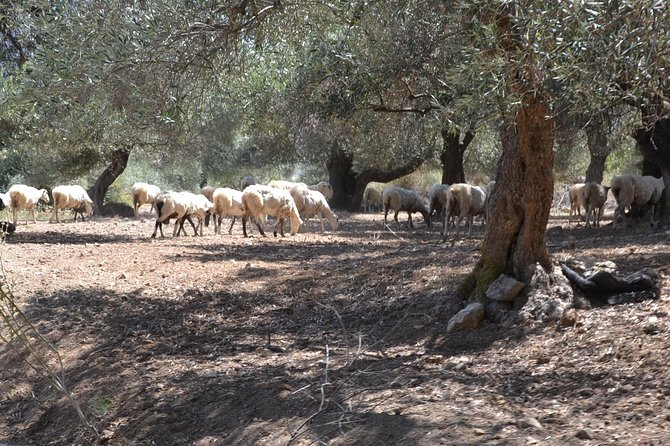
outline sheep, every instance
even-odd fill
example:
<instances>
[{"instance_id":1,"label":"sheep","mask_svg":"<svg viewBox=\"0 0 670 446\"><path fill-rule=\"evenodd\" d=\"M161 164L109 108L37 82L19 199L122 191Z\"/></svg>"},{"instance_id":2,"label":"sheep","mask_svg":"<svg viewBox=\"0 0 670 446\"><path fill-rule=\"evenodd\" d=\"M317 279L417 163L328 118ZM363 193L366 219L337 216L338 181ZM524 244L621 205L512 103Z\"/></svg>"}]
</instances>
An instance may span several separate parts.
<instances>
[{"instance_id":1,"label":"sheep","mask_svg":"<svg viewBox=\"0 0 670 446\"><path fill-rule=\"evenodd\" d=\"M203 186L200 193L204 196L211 202L213 202L213 194L216 189L215 187L211 186ZM211 219L211 213L207 212L205 216L205 226L209 228L210 217ZM215 228L215 233L216 231L216 226Z\"/></svg>"},{"instance_id":2,"label":"sheep","mask_svg":"<svg viewBox=\"0 0 670 446\"><path fill-rule=\"evenodd\" d=\"M35 208L40 201L47 203L49 202L49 197L48 192L44 189L37 189L33 187L21 184L15 184L7 192L10 198L10 202L13 216L13 222L16 227L17 223L17 218L18 210L23 209L28 209L33 217L33 222L36 223Z\"/></svg>"},{"instance_id":3,"label":"sheep","mask_svg":"<svg viewBox=\"0 0 670 446\"><path fill-rule=\"evenodd\" d=\"M155 200L159 193L161 192L159 187L157 186L142 182L137 182L132 185L132 193L135 217L139 217L139 208L144 204L151 204L150 214L152 213L155 206Z\"/></svg>"},{"instance_id":4,"label":"sheep","mask_svg":"<svg viewBox=\"0 0 670 446\"><path fill-rule=\"evenodd\" d=\"M299 182L295 182L284 180L271 180L266 186L279 189L289 190L294 187L299 186L307 188L308 187L306 183Z\"/></svg>"},{"instance_id":5,"label":"sheep","mask_svg":"<svg viewBox=\"0 0 670 446\"><path fill-rule=\"evenodd\" d=\"M328 204L326 197L319 191L297 186L291 189L290 193L294 200L297 208L302 219L306 221L308 219L315 216L319 216L321 227L321 232L324 232L323 218L327 218L333 231L337 230L338 226L338 220L337 215L333 212Z\"/></svg>"},{"instance_id":6,"label":"sheep","mask_svg":"<svg viewBox=\"0 0 670 446\"><path fill-rule=\"evenodd\" d=\"M658 203L665 187L662 178L656 178L652 176L643 176L631 174L625 174L613 177L610 186L612 193L617 203L614 215L613 226L616 227L619 217L623 215L624 210L632 206L651 206L651 224L654 225L654 215L655 207Z\"/></svg>"},{"instance_id":7,"label":"sheep","mask_svg":"<svg viewBox=\"0 0 670 446\"><path fill-rule=\"evenodd\" d=\"M58 215L60 209L73 209L82 206L84 207L86 216L90 218L93 214L93 202L88 195L84 188L78 185L64 185L53 188L52 192L53 202L54 204L51 217L49 221L51 223L60 223Z\"/></svg>"},{"instance_id":8,"label":"sheep","mask_svg":"<svg viewBox=\"0 0 670 446\"><path fill-rule=\"evenodd\" d=\"M240 190L243 191L247 186L258 184L253 176L246 176L240 180Z\"/></svg>"},{"instance_id":9,"label":"sheep","mask_svg":"<svg viewBox=\"0 0 670 446\"><path fill-rule=\"evenodd\" d=\"M448 199L448 194L449 184L444 184L437 183L428 188L429 212L431 217L435 214L441 214L445 211L446 207L446 203Z\"/></svg>"},{"instance_id":10,"label":"sheep","mask_svg":"<svg viewBox=\"0 0 670 446\"><path fill-rule=\"evenodd\" d=\"M483 188L462 183L458 183L450 186L448 195L449 199L447 202L443 237L447 238L448 220L451 215L458 215L458 220L456 224L456 231L455 236L458 235L459 229L463 218L467 218L469 225L468 236L471 236L472 232L474 217L485 212L486 191Z\"/></svg>"},{"instance_id":11,"label":"sheep","mask_svg":"<svg viewBox=\"0 0 670 446\"><path fill-rule=\"evenodd\" d=\"M325 196L327 200L331 199L333 195L332 187L328 181L322 181L314 185L309 185L309 186L305 183L299 182L295 182L284 180L273 180L268 183L268 186L273 188L290 190L295 187L302 187L321 192Z\"/></svg>"},{"instance_id":12,"label":"sheep","mask_svg":"<svg viewBox=\"0 0 670 446\"><path fill-rule=\"evenodd\" d=\"M595 182L590 182L585 184L582 190L583 202L585 206L586 222L586 228L591 227L591 214L593 214L593 225L596 227L600 227L600 221L602 217L604 206L607 199L607 194L609 190L609 187L605 187Z\"/></svg>"},{"instance_id":13,"label":"sheep","mask_svg":"<svg viewBox=\"0 0 670 446\"><path fill-rule=\"evenodd\" d=\"M232 235L232 229L236 219L236 217L244 217L245 212L242 200L242 196L243 192L230 188L217 188L213 194L213 200L214 208L212 212L214 216L215 233L220 233L222 217L232 216L232 221L228 233Z\"/></svg>"},{"instance_id":14,"label":"sheep","mask_svg":"<svg viewBox=\"0 0 670 446\"><path fill-rule=\"evenodd\" d=\"M570 210L568 224L571 224L573 215L576 213L578 217L578 223L581 218L581 208L585 206L583 200L583 193L584 183L577 183L570 186L569 191Z\"/></svg>"},{"instance_id":15,"label":"sheep","mask_svg":"<svg viewBox=\"0 0 670 446\"><path fill-rule=\"evenodd\" d=\"M261 215L268 215L275 216L279 219L274 231L275 238L277 233L277 227L281 228L281 234L283 237L283 220L289 217L291 225L291 235L295 235L298 231L303 222L296 206L294 200L288 190L275 188L261 185L253 185L246 188L243 192L242 200L244 206L245 214L242 220L244 237L247 237L246 225L249 218L253 218L255 223L258 228L261 235L265 236L264 232L257 220Z\"/></svg>"},{"instance_id":16,"label":"sheep","mask_svg":"<svg viewBox=\"0 0 670 446\"><path fill-rule=\"evenodd\" d=\"M325 181L320 181L320 182L314 185L312 185L308 186L309 189L314 190L319 192L328 200L332 199L333 195L333 191L332 187L329 182Z\"/></svg>"},{"instance_id":17,"label":"sheep","mask_svg":"<svg viewBox=\"0 0 670 446\"><path fill-rule=\"evenodd\" d=\"M176 218L173 232L173 236L178 236L183 230L184 221L188 220L191 224L194 230L194 235L198 235L203 236L203 222L206 212L212 210L213 204L204 195L187 192L169 192L159 194L160 200L160 209L157 203L158 218L157 218L154 231L151 237L155 238L157 230L159 229L163 238L162 223L167 223L172 218ZM199 223L200 233L198 234L198 230L191 219L192 216L197 216Z\"/></svg>"},{"instance_id":18,"label":"sheep","mask_svg":"<svg viewBox=\"0 0 670 446\"><path fill-rule=\"evenodd\" d=\"M422 197L417 192L396 186L389 186L382 191L382 200L384 208L384 225L387 226L387 217L389 210L395 210L394 220L399 223L397 218L400 211L404 211L408 213L408 219L410 228L414 227L412 221L412 213L418 212L421 213L427 226L431 228L431 219L427 208Z\"/></svg>"},{"instance_id":19,"label":"sheep","mask_svg":"<svg viewBox=\"0 0 670 446\"><path fill-rule=\"evenodd\" d=\"M0 193L0 210L4 209L10 205L10 199L8 194L6 193Z\"/></svg>"},{"instance_id":20,"label":"sheep","mask_svg":"<svg viewBox=\"0 0 670 446\"><path fill-rule=\"evenodd\" d=\"M364 212L370 212L374 211L377 212L383 210L383 205L381 193L380 191L372 187L367 187L364 192L362 201L362 205Z\"/></svg>"}]
</instances>

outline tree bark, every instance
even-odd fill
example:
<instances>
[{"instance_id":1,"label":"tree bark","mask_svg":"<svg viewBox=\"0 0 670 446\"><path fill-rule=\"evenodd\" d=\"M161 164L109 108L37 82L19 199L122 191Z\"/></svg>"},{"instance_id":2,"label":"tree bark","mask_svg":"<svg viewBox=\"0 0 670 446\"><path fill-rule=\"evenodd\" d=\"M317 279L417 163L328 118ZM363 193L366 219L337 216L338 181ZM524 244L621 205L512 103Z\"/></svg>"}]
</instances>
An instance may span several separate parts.
<instances>
[{"instance_id":1,"label":"tree bark","mask_svg":"<svg viewBox=\"0 0 670 446\"><path fill-rule=\"evenodd\" d=\"M553 192L553 146L555 135L555 128L546 103L541 97L525 94L514 122L503 126L501 133L503 152L499 166L496 187L491 203L491 219L481 247L481 257L474 270L462 286L461 291L468 300L482 300L487 287L502 273L510 275L525 283L530 282L536 262L549 270L550 260L545 241L545 230L548 222Z\"/></svg>"},{"instance_id":2,"label":"tree bark","mask_svg":"<svg viewBox=\"0 0 670 446\"><path fill-rule=\"evenodd\" d=\"M442 165L442 184L447 184L464 183L465 181L463 162L464 153L467 148L474 138L474 133L470 131L466 132L462 142L460 140L460 132L447 128L443 128L441 132L443 143L443 148L440 158Z\"/></svg>"},{"instance_id":3,"label":"tree bark","mask_svg":"<svg viewBox=\"0 0 670 446\"><path fill-rule=\"evenodd\" d=\"M128 146L113 151L111 157L111 162L98 178L92 187L88 191L90 197L94 203L94 214L99 215L102 209L107 191L113 182L122 174L126 167L132 147Z\"/></svg>"},{"instance_id":4,"label":"tree bark","mask_svg":"<svg viewBox=\"0 0 670 446\"><path fill-rule=\"evenodd\" d=\"M595 182L599 184L602 182L605 168L605 164L608 156L611 152L611 148L608 144L607 131L608 129L606 117L603 113L597 113L586 127L587 135L587 143L590 155L590 162L586 172L585 182Z\"/></svg>"},{"instance_id":5,"label":"tree bark","mask_svg":"<svg viewBox=\"0 0 670 446\"><path fill-rule=\"evenodd\" d=\"M351 212L359 212L366 186L371 182L378 182L385 183L409 174L416 170L425 160L420 157L412 160L406 164L390 170L367 169L356 175L353 169L353 156L345 152L339 145L335 144L332 149L326 165L329 173L329 180L333 190L333 197L330 201L331 207L338 209L345 209Z\"/></svg>"}]
</instances>

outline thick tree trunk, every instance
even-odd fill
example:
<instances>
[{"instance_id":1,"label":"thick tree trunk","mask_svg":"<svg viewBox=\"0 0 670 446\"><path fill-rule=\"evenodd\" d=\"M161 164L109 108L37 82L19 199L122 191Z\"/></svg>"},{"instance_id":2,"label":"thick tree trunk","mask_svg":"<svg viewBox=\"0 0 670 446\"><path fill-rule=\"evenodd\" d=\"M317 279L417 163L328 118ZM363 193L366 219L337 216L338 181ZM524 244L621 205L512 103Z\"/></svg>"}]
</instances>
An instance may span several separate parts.
<instances>
[{"instance_id":1,"label":"thick tree trunk","mask_svg":"<svg viewBox=\"0 0 670 446\"><path fill-rule=\"evenodd\" d=\"M333 189L333 196L330 202L331 207L339 209L345 209L349 207L350 201L354 191L355 179L356 175L353 171L353 155L346 153L336 142L332 148L326 165L329 173L329 181Z\"/></svg>"},{"instance_id":2,"label":"thick tree trunk","mask_svg":"<svg viewBox=\"0 0 670 446\"><path fill-rule=\"evenodd\" d=\"M481 258L461 289L467 299L480 301L489 284L502 273L509 274L526 283L530 281L536 262L548 270L550 261L545 241L545 232L549 217L553 191L553 148L555 128L547 104L540 98L527 94L524 98L514 123L508 123L501 131L503 147L495 191L492 197L491 219L481 247Z\"/></svg>"},{"instance_id":3,"label":"thick tree trunk","mask_svg":"<svg viewBox=\"0 0 670 446\"><path fill-rule=\"evenodd\" d=\"M336 144L331 151L327 164L327 168L329 172L329 180L333 190L333 197L330 201L331 207L338 209L345 209L351 212L360 212L361 203L366 186L371 182L380 182L385 183L409 174L416 170L423 162L424 158L417 158L402 166L386 171L375 169L367 169L357 175L353 170L353 156L345 152Z\"/></svg>"},{"instance_id":4,"label":"thick tree trunk","mask_svg":"<svg viewBox=\"0 0 670 446\"><path fill-rule=\"evenodd\" d=\"M587 133L587 143L590 154L590 162L586 172L586 182L596 182L600 184L602 182L607 158L611 151L611 149L608 144L607 135L608 129L606 117L601 112L593 117L586 129Z\"/></svg>"},{"instance_id":5,"label":"thick tree trunk","mask_svg":"<svg viewBox=\"0 0 670 446\"><path fill-rule=\"evenodd\" d=\"M443 148L440 158L442 165L442 184L465 183L465 177L463 163L464 152L472 141L474 137L474 133L467 131L462 142L460 140L460 132L445 128L441 132L443 143Z\"/></svg>"},{"instance_id":6,"label":"thick tree trunk","mask_svg":"<svg viewBox=\"0 0 670 446\"><path fill-rule=\"evenodd\" d=\"M101 174L92 187L88 191L90 197L94 203L94 212L97 216L101 212L106 194L109 188L116 178L122 174L126 167L131 151L131 147L128 146L114 151L111 157L111 162L105 170Z\"/></svg>"}]
</instances>

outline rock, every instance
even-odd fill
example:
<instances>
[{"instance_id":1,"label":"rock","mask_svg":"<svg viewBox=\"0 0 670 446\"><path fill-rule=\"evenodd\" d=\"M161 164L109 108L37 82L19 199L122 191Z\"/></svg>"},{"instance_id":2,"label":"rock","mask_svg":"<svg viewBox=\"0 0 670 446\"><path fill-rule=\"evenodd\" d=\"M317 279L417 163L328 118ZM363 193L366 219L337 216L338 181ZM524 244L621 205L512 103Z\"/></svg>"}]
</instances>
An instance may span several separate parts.
<instances>
[{"instance_id":1,"label":"rock","mask_svg":"<svg viewBox=\"0 0 670 446\"><path fill-rule=\"evenodd\" d=\"M493 301L486 304L485 309L485 315L487 320L494 322L501 322L508 318L511 307L508 303L498 302Z\"/></svg>"},{"instance_id":2,"label":"rock","mask_svg":"<svg viewBox=\"0 0 670 446\"><path fill-rule=\"evenodd\" d=\"M485 294L490 300L498 302L512 302L522 289L524 288L525 284L516 280L514 277L508 276L503 274L498 277L488 288Z\"/></svg>"},{"instance_id":3,"label":"rock","mask_svg":"<svg viewBox=\"0 0 670 446\"><path fill-rule=\"evenodd\" d=\"M644 328L644 333L652 335L660 333L661 329L658 323L658 318L655 316L650 316L648 319Z\"/></svg>"},{"instance_id":4,"label":"rock","mask_svg":"<svg viewBox=\"0 0 670 446\"><path fill-rule=\"evenodd\" d=\"M539 429L543 429L542 425L536 418L532 417L524 417L526 418L521 418L516 421L516 424L519 429L525 429L530 428Z\"/></svg>"},{"instance_id":5,"label":"rock","mask_svg":"<svg viewBox=\"0 0 670 446\"><path fill-rule=\"evenodd\" d=\"M575 437L580 439L583 440L589 440L593 438L593 436L591 432L587 429L580 429L575 435Z\"/></svg>"},{"instance_id":6,"label":"rock","mask_svg":"<svg viewBox=\"0 0 670 446\"><path fill-rule=\"evenodd\" d=\"M480 326L484 318L485 312L484 304L479 303L471 303L451 318L448 323L447 332L458 332L476 328Z\"/></svg>"},{"instance_id":7,"label":"rock","mask_svg":"<svg viewBox=\"0 0 670 446\"><path fill-rule=\"evenodd\" d=\"M568 309L563 315L560 320L560 324L564 326L575 326L579 320L578 315L575 309Z\"/></svg>"},{"instance_id":8,"label":"rock","mask_svg":"<svg viewBox=\"0 0 670 446\"><path fill-rule=\"evenodd\" d=\"M559 266L554 266L551 272L547 272L540 264L536 264L534 270L532 277L527 289L527 302L522 302L523 306L519 313L521 317L530 320L537 320L545 322L559 321L568 309L573 306L574 295L569 281L563 274Z\"/></svg>"}]
</instances>

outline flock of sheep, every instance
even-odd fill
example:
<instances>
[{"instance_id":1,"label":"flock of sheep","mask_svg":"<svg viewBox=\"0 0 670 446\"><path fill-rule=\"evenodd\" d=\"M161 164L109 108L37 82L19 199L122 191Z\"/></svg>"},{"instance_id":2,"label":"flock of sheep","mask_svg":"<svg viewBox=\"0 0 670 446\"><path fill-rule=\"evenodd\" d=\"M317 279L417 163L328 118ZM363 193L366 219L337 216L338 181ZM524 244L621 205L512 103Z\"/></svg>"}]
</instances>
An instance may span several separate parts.
<instances>
[{"instance_id":1,"label":"flock of sheep","mask_svg":"<svg viewBox=\"0 0 670 446\"><path fill-rule=\"evenodd\" d=\"M215 232L220 234L223 217L231 217L232 222L228 232L231 233L236 219L241 217L244 236L248 237L247 220L253 221L261 235L265 235L262 225L267 216L275 217L277 221L274 231L275 237L279 231L284 236L284 222L289 221L291 235L295 235L305 220L317 216L321 224L321 230L325 231L323 219L327 219L332 230L338 230L338 219L326 200L332 198L332 188L328 182L322 182L311 186L301 183L277 180L265 185L257 184L252 177L246 177L241 180L240 189L203 187L200 194L188 192L163 192L156 186L145 183L135 183L132 188L134 210L137 217L139 207L144 204L150 204L156 208L157 217L152 238L156 236L158 231L164 236L162 228L163 224L175 219L173 237L185 232L183 226L186 221L190 223L196 235L203 235L203 226L213 218ZM197 225L193 222L193 218L197 218Z\"/></svg>"},{"instance_id":2,"label":"flock of sheep","mask_svg":"<svg viewBox=\"0 0 670 446\"><path fill-rule=\"evenodd\" d=\"M241 218L244 237L248 236L247 223L252 220L260 234L264 236L263 224L268 216L277 218L273 233L284 235L284 224L288 219L291 235L295 235L307 219L317 217L324 232L324 219L329 222L331 230L338 230L338 219L328 203L333 194L331 185L324 181L311 186L301 183L279 180L272 181L266 185L259 184L251 177L244 177L240 184L240 189L203 187L201 193L162 191L159 187L143 182L132 185L134 212L137 218L140 206L150 203L152 212L156 209L157 216L152 238L159 232L164 237L162 226L175 218L173 237L185 232L184 223L188 221L197 235L203 235L203 227L213 220L215 233L221 233L222 218L229 217L233 220L228 230L230 235L237 218ZM474 217L481 215L488 222L489 204L495 185L493 181L482 187L461 183L449 185L437 183L426 190L427 199L416 191L392 185L380 191L369 186L364 192L362 206L365 212L384 212L383 222L386 227L389 212L394 210L394 218L397 223L399 212L408 212L409 227L413 227L412 213L421 213L428 228L432 226L432 216L438 214L443 222L443 234L446 239L449 226L456 226L456 236L463 220L467 219L469 227L468 236L472 233ZM570 205L569 224L575 215L581 219L581 208L585 208L586 226L599 227L608 193L611 189L617 205L614 215L614 224L632 206L651 206L651 224L654 219L654 207L659 204L664 188L663 180L650 176L624 174L613 178L609 188L593 182L573 184L569 190ZM0 208L11 207L14 223L3 222L3 232L12 232L17 224L17 212L22 209L28 210L36 223L35 208L39 202L49 203L49 193L45 190L17 183L0 196ZM56 186L52 191L53 205L50 222L59 222L59 210L72 209L77 213L90 217L93 213L93 202L81 185Z\"/></svg>"},{"instance_id":3,"label":"flock of sheep","mask_svg":"<svg viewBox=\"0 0 670 446\"><path fill-rule=\"evenodd\" d=\"M610 187L606 187L594 182L573 184L569 190L570 207L569 222L571 222L574 215L581 219L581 208L585 208L586 227L594 226L599 228L608 192L610 190L617 204L613 219L613 226L615 227L625 211L634 206L651 208L651 224L654 225L654 216L656 208L659 204L665 188L663 179L650 176L643 176L632 174L623 174L612 178Z\"/></svg>"}]
</instances>

